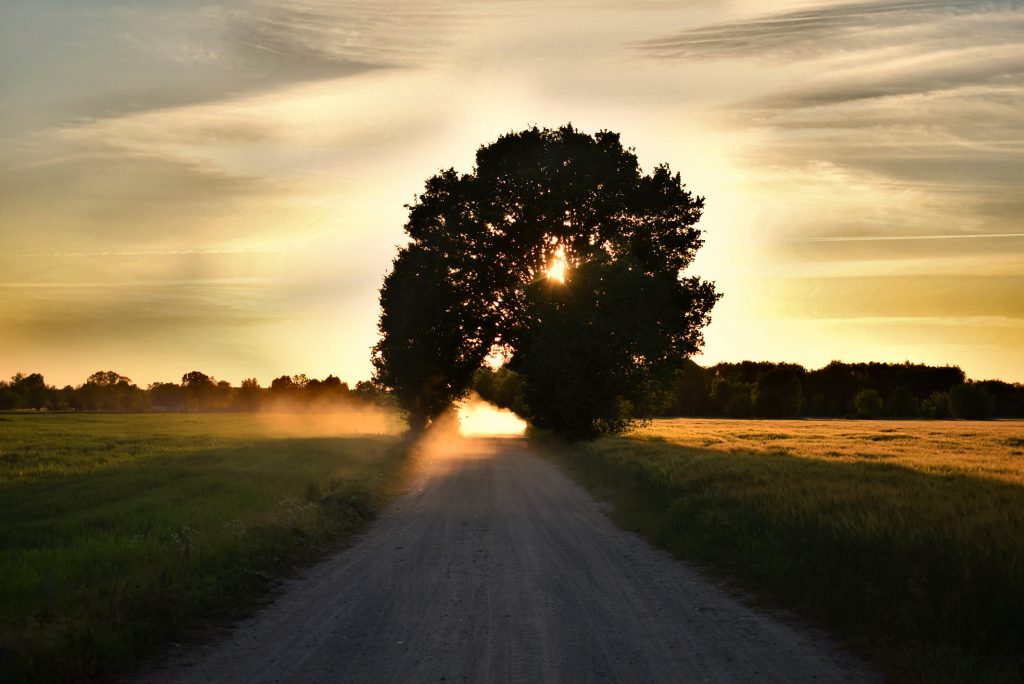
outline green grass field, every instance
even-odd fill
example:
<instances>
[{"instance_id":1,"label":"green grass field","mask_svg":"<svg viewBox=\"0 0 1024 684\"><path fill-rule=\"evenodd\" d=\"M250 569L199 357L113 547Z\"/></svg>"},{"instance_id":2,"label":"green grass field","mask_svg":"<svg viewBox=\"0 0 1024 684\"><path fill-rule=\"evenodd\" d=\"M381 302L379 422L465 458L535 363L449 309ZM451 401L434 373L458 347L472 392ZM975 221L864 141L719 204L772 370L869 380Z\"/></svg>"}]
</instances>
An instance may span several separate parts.
<instances>
[{"instance_id":1,"label":"green grass field","mask_svg":"<svg viewBox=\"0 0 1024 684\"><path fill-rule=\"evenodd\" d=\"M662 419L629 435L555 450L556 456L578 479L615 505L617 520L681 557L695 562L767 605L792 611L830 630L896 682L1020 682L1024 674L1024 422L764 421Z\"/></svg>"},{"instance_id":2,"label":"green grass field","mask_svg":"<svg viewBox=\"0 0 1024 684\"><path fill-rule=\"evenodd\" d=\"M350 539L398 490L407 460L398 442L396 422L384 415L368 413L361 415L198 415L0 414L0 681L79 681L120 672L172 640L188 639L197 628L223 622L245 612L297 566L320 557Z\"/></svg>"}]
</instances>

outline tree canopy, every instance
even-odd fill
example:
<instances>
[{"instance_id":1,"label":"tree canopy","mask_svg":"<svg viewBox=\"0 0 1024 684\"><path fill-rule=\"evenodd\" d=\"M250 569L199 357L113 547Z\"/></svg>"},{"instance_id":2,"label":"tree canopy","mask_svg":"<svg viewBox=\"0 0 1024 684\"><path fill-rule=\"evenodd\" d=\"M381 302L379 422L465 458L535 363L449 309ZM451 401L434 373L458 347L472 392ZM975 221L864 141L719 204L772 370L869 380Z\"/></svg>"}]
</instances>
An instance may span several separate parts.
<instances>
[{"instance_id":1,"label":"tree canopy","mask_svg":"<svg viewBox=\"0 0 1024 684\"><path fill-rule=\"evenodd\" d=\"M578 436L622 429L633 417L646 415L678 366L702 345L701 331L718 296L711 283L683 274L703 242L697 224L704 200L691 194L666 164L643 175L634 152L622 146L619 135L605 130L590 136L567 125L557 129L532 128L503 136L478 150L474 172L463 175L450 168L428 179L423 193L411 204L405 229L412 241L400 251L381 289L380 340L374 349L375 380L394 392L415 427L422 427L465 394L489 352L500 348L511 368L523 374L528 410L535 424ZM564 262L564 282L544 276L555 260Z\"/></svg>"}]
</instances>

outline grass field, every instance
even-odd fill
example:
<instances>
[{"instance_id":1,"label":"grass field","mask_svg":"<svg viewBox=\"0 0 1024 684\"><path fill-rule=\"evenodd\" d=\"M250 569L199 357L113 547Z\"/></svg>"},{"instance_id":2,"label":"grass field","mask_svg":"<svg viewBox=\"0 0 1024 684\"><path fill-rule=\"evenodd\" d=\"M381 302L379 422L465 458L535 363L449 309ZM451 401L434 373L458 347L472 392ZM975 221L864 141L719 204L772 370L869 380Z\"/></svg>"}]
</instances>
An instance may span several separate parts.
<instances>
[{"instance_id":1,"label":"grass field","mask_svg":"<svg viewBox=\"0 0 1024 684\"><path fill-rule=\"evenodd\" d=\"M197 627L226 620L247 610L298 565L320 557L356 533L397 490L406 461L396 435L397 424L385 416L369 413L357 416L321 415L198 415L0 414L0 681L79 681L119 672L172 640L187 639Z\"/></svg>"},{"instance_id":2,"label":"grass field","mask_svg":"<svg viewBox=\"0 0 1024 684\"><path fill-rule=\"evenodd\" d=\"M614 504L619 522L684 558L697 562L768 605L789 610L829 629L896 681L1017 682L1024 680L1024 422L766 421L661 419L629 435L560 449L557 456L576 477Z\"/></svg>"}]
</instances>

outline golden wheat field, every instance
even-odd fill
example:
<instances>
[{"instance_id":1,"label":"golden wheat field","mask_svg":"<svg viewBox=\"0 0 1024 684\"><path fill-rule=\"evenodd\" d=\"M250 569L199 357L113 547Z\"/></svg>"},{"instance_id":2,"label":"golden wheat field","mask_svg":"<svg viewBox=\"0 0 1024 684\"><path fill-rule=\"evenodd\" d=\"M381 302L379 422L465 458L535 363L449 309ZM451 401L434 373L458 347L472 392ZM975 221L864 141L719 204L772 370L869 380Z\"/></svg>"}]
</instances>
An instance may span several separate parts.
<instances>
[{"instance_id":1,"label":"golden wheat field","mask_svg":"<svg viewBox=\"0 0 1024 684\"><path fill-rule=\"evenodd\" d=\"M660 419L631 432L632 437L663 440L683 446L729 452L762 452L783 453L800 458L847 461L876 461L909 467L924 472L942 474L964 474L1024 484L1024 421L948 421L760 420L688 419Z\"/></svg>"}]
</instances>

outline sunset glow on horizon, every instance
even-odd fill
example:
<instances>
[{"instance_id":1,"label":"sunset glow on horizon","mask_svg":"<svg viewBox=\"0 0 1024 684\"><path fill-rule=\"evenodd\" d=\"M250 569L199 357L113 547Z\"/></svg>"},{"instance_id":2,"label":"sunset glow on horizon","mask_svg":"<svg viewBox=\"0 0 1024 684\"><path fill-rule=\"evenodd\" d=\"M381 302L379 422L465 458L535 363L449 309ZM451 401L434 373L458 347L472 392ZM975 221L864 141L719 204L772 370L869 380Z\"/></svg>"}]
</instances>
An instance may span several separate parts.
<instances>
[{"instance_id":1,"label":"sunset glow on horizon","mask_svg":"<svg viewBox=\"0 0 1024 684\"><path fill-rule=\"evenodd\" d=\"M440 168L470 172L477 147L531 125L617 131L647 172L666 162L707 205L699 223L705 242L688 274L714 280L724 296L713 311L699 364L748 359L797 362L814 369L834 359L960 365L970 377L1024 381L1024 24L1020 2L780 0L766 3L587 2L533 3L281 0L155 2L15 0L0 7L0 293L0 377L40 371L51 385L80 384L92 371L112 369L143 385L199 370L234 383L255 376L264 386L280 374L337 375L351 383L371 376L369 350L377 338L378 290L405 235L406 206ZM565 261L554 260L545 276L564 282Z\"/></svg>"}]
</instances>

